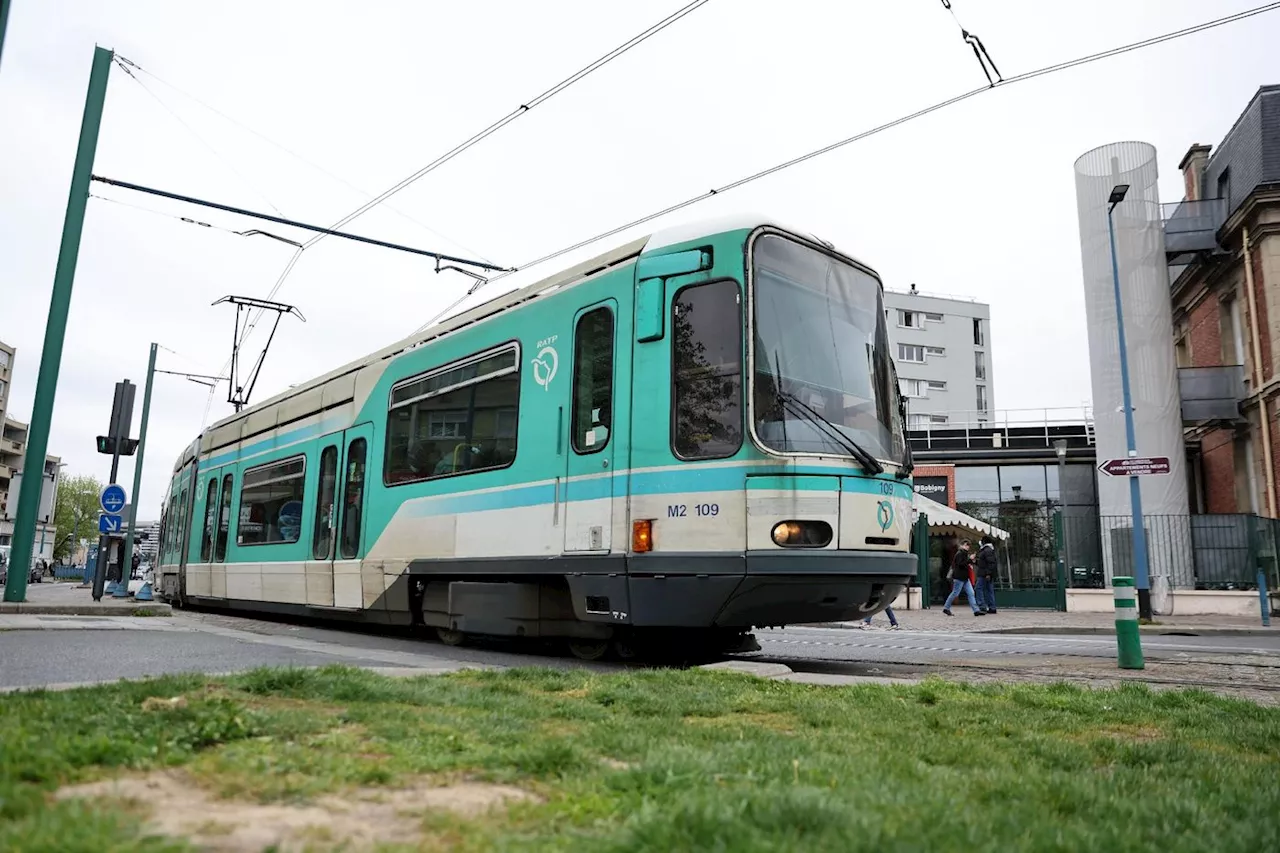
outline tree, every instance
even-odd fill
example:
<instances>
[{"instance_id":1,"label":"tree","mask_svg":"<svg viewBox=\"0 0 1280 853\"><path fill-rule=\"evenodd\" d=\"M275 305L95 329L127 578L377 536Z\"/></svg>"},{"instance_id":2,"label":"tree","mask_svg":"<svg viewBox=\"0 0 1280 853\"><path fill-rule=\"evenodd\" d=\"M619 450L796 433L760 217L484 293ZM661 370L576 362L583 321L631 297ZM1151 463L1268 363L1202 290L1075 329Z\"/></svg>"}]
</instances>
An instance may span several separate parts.
<instances>
[{"instance_id":1,"label":"tree","mask_svg":"<svg viewBox=\"0 0 1280 853\"><path fill-rule=\"evenodd\" d=\"M94 522L100 512L99 499L103 485L93 476L76 476L65 478L59 483L55 516L57 542L53 552L55 561L72 554L80 538L90 536L96 529Z\"/></svg>"}]
</instances>

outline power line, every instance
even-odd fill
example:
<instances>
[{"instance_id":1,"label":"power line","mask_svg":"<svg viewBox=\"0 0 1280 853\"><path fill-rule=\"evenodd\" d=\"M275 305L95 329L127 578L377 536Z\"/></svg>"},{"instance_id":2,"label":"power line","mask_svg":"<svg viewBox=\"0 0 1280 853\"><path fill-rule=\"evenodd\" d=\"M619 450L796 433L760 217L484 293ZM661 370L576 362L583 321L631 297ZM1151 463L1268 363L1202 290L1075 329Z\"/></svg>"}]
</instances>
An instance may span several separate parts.
<instances>
[{"instance_id":1,"label":"power line","mask_svg":"<svg viewBox=\"0 0 1280 853\"><path fill-rule=\"evenodd\" d=\"M883 132L918 119L979 95L998 89L1192 35L1279 9L1280 2L1271 2L1244 11L1142 40L1023 73L1001 81L992 86L977 88L934 104L815 150L697 195L515 267L512 272L528 269L685 208ZM479 288L474 286L463 297L416 329L413 334L423 331L439 320ZM489 279L487 284L501 279L512 273L504 272Z\"/></svg>"},{"instance_id":2,"label":"power line","mask_svg":"<svg viewBox=\"0 0 1280 853\"><path fill-rule=\"evenodd\" d=\"M536 96L454 147L339 220L329 228L337 230L385 201L516 120L668 27L710 2L710 0L694 0L657 22ZM273 299L299 261L303 252L325 236L317 235L295 251L268 294L268 299ZM260 310L248 323L245 330L246 336L253 331L262 315Z\"/></svg>"},{"instance_id":3,"label":"power line","mask_svg":"<svg viewBox=\"0 0 1280 853\"><path fill-rule=\"evenodd\" d=\"M194 103L294 158L303 164L355 192L373 198L373 193L361 188L268 136L190 93L158 76L129 59L117 54L116 58L132 68ZM397 208L387 205L388 210L432 235L457 246L469 254L486 261L490 260L481 253L453 238L435 229ZM140 82L136 76L135 81Z\"/></svg>"},{"instance_id":4,"label":"power line","mask_svg":"<svg viewBox=\"0 0 1280 853\"><path fill-rule=\"evenodd\" d=\"M964 42L970 46L986 77L990 87L994 87L998 81L1003 83L1003 79L980 38L965 28L953 9L952 0L941 0L943 7L948 11L960 30ZM995 78L991 77L994 72Z\"/></svg>"},{"instance_id":5,"label":"power line","mask_svg":"<svg viewBox=\"0 0 1280 853\"><path fill-rule=\"evenodd\" d=\"M117 55L113 57L117 66L128 76L132 79L199 142L209 150L222 164L267 203L274 210L280 215L285 215L262 191L257 189L248 178L233 166L221 153L202 137L185 121L135 75L131 69L132 63Z\"/></svg>"}]
</instances>

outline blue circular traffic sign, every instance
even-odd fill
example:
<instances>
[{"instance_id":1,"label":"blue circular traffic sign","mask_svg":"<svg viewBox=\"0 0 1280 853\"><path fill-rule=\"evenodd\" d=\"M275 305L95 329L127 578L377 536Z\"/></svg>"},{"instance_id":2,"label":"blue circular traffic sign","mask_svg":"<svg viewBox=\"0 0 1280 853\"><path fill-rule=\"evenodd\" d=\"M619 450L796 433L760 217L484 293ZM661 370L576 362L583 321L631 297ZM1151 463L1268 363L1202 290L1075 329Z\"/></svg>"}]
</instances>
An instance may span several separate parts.
<instances>
[{"instance_id":1,"label":"blue circular traffic sign","mask_svg":"<svg viewBox=\"0 0 1280 853\"><path fill-rule=\"evenodd\" d=\"M105 487L102 492L100 498L100 503L103 510L109 514L117 514L123 509L126 503L127 499L126 493L123 487L117 484L112 484Z\"/></svg>"}]
</instances>

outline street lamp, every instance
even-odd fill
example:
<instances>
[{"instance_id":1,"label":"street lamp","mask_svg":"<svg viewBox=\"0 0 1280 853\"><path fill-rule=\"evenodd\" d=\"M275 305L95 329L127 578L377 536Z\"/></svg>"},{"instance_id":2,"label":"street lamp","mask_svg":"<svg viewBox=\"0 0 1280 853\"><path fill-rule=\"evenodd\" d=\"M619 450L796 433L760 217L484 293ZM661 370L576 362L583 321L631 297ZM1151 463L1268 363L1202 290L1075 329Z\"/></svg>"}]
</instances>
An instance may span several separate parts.
<instances>
[{"instance_id":1,"label":"street lamp","mask_svg":"<svg viewBox=\"0 0 1280 853\"><path fill-rule=\"evenodd\" d=\"M1058 482L1060 514L1062 519L1064 556L1067 572L1071 569L1069 538L1069 532L1067 528L1065 510L1065 466L1068 444L1067 439L1059 439L1054 441L1054 447L1058 462L1059 478Z\"/></svg>"},{"instance_id":2,"label":"street lamp","mask_svg":"<svg viewBox=\"0 0 1280 853\"><path fill-rule=\"evenodd\" d=\"M1113 214L1114 210L1124 199L1131 186L1120 183L1113 188L1109 197L1107 214L1117 320L1119 349L1128 456L1132 458L1137 455L1127 356L1127 351ZM1134 563L1140 619L1150 620L1152 616L1150 596L1147 546L1138 476L1129 475L1132 519Z\"/></svg>"}]
</instances>

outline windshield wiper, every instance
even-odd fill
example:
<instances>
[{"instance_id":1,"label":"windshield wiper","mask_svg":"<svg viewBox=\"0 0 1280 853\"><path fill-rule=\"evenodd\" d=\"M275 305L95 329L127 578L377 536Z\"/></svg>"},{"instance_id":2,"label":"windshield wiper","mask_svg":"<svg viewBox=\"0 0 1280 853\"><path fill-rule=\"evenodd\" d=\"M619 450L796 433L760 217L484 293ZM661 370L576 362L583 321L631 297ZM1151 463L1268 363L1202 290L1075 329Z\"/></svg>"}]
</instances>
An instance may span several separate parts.
<instances>
[{"instance_id":1,"label":"windshield wiper","mask_svg":"<svg viewBox=\"0 0 1280 853\"><path fill-rule=\"evenodd\" d=\"M824 433L848 451L868 470L874 474L883 473L884 469L878 460L856 442L837 429L832 423L811 407L788 392L779 389L777 393L778 398L784 405L791 404L792 410L816 426L820 427Z\"/></svg>"}]
</instances>

